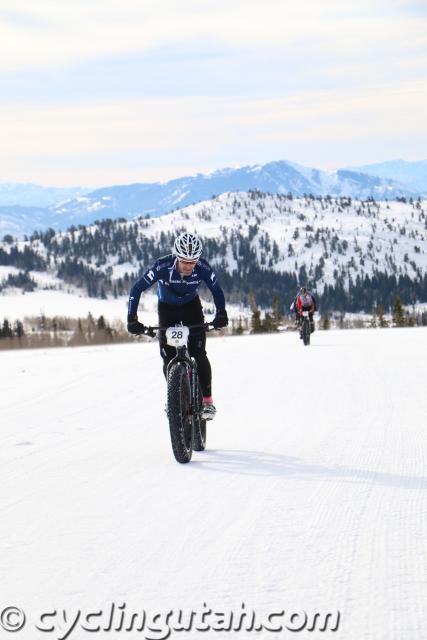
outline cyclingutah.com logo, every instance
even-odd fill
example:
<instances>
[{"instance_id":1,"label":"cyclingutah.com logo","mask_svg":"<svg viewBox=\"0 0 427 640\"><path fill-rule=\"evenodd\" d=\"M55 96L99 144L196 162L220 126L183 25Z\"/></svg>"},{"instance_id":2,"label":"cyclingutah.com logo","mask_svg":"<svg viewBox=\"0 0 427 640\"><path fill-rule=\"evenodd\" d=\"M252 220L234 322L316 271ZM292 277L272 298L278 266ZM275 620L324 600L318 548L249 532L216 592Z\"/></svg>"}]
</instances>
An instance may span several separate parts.
<instances>
[{"instance_id":1,"label":"cyclingutah.com logo","mask_svg":"<svg viewBox=\"0 0 427 640\"><path fill-rule=\"evenodd\" d=\"M292 611L284 609L262 613L249 608L242 602L239 607L232 609L221 609L211 608L205 603L198 609L172 609L161 611L149 611L137 608L131 609L124 603L113 603L101 609L47 609L28 617L20 607L8 606L0 610L0 631L17 632L26 627L36 631L31 636L31 640L50 634L51 639L66 640L73 636L81 640L83 632L112 634L135 632L140 633L143 640L165 640L177 632L182 637L185 632L205 632L230 632L234 634L241 632L258 632L284 633L289 630L291 636L297 632L312 632L337 631L340 623L340 611Z\"/></svg>"}]
</instances>

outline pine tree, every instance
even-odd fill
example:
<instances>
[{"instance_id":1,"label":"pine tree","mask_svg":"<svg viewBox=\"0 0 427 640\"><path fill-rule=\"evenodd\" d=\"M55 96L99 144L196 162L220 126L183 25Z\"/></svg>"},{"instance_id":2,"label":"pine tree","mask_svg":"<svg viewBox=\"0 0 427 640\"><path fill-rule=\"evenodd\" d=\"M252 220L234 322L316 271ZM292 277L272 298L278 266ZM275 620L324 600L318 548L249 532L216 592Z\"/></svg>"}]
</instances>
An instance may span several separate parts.
<instances>
[{"instance_id":1,"label":"pine tree","mask_svg":"<svg viewBox=\"0 0 427 640\"><path fill-rule=\"evenodd\" d=\"M267 312L265 315L264 319L261 323L261 330L268 333L277 331L277 326L274 321L273 317Z\"/></svg>"},{"instance_id":2,"label":"pine tree","mask_svg":"<svg viewBox=\"0 0 427 640\"><path fill-rule=\"evenodd\" d=\"M243 334L243 330L242 317L240 316L238 321L237 326L233 323L233 328L232 333L235 335L241 335Z\"/></svg>"},{"instance_id":3,"label":"pine tree","mask_svg":"<svg viewBox=\"0 0 427 640\"><path fill-rule=\"evenodd\" d=\"M261 313L256 304L256 300L252 291L248 297L250 307L252 312L251 323L251 333L262 333Z\"/></svg>"},{"instance_id":4,"label":"pine tree","mask_svg":"<svg viewBox=\"0 0 427 640\"><path fill-rule=\"evenodd\" d=\"M14 322L14 335L19 338L22 338L24 335L24 327L22 322L18 320Z\"/></svg>"},{"instance_id":5,"label":"pine tree","mask_svg":"<svg viewBox=\"0 0 427 640\"><path fill-rule=\"evenodd\" d=\"M407 311L406 316L406 324L408 327L412 327L416 326L416 319L415 315L411 314Z\"/></svg>"},{"instance_id":6,"label":"pine tree","mask_svg":"<svg viewBox=\"0 0 427 640\"><path fill-rule=\"evenodd\" d=\"M2 337L5 338L13 338L13 332L9 322L6 318L4 320L2 328Z\"/></svg>"},{"instance_id":7,"label":"pine tree","mask_svg":"<svg viewBox=\"0 0 427 640\"><path fill-rule=\"evenodd\" d=\"M322 316L321 321L321 326L323 330L329 330L330 328L330 318L328 313L326 313Z\"/></svg>"},{"instance_id":8,"label":"pine tree","mask_svg":"<svg viewBox=\"0 0 427 640\"><path fill-rule=\"evenodd\" d=\"M251 328L251 333L261 333L263 330L261 320L261 316L260 311L257 307L252 313L251 324L252 330Z\"/></svg>"},{"instance_id":9,"label":"pine tree","mask_svg":"<svg viewBox=\"0 0 427 640\"><path fill-rule=\"evenodd\" d=\"M378 324L380 328L385 328L389 326L387 321L384 317L382 304L378 304L377 306Z\"/></svg>"},{"instance_id":10,"label":"pine tree","mask_svg":"<svg viewBox=\"0 0 427 640\"><path fill-rule=\"evenodd\" d=\"M283 315L282 311L283 307L282 303L278 295L274 295L272 302L273 321L275 325L275 329L277 330L283 319Z\"/></svg>"},{"instance_id":11,"label":"pine tree","mask_svg":"<svg viewBox=\"0 0 427 640\"><path fill-rule=\"evenodd\" d=\"M377 315L375 307L373 307L372 310L372 317L370 321L370 325L368 325L372 328L376 328L377 326Z\"/></svg>"},{"instance_id":12,"label":"pine tree","mask_svg":"<svg viewBox=\"0 0 427 640\"><path fill-rule=\"evenodd\" d=\"M393 308L393 314L392 316L394 325L397 327L405 327L405 321L402 304L399 296L396 296L394 301Z\"/></svg>"}]
</instances>

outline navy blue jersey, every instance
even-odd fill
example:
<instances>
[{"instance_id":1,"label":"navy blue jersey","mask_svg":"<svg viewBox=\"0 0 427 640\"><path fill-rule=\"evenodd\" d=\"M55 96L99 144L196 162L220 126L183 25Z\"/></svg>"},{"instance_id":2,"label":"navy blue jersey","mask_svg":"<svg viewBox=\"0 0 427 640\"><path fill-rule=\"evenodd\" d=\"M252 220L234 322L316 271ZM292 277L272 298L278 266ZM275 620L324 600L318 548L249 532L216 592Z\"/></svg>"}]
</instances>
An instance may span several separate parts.
<instances>
[{"instance_id":1,"label":"navy blue jersey","mask_svg":"<svg viewBox=\"0 0 427 640\"><path fill-rule=\"evenodd\" d=\"M160 301L173 305L183 305L196 298L199 285L204 282L213 294L216 309L225 309L225 299L224 294L217 281L215 274L207 261L201 258L194 268L190 276L183 276L178 272L176 263L177 257L171 254L160 258L154 263L133 286L130 293L128 311L128 315L136 315L141 294L157 282L157 294Z\"/></svg>"}]
</instances>

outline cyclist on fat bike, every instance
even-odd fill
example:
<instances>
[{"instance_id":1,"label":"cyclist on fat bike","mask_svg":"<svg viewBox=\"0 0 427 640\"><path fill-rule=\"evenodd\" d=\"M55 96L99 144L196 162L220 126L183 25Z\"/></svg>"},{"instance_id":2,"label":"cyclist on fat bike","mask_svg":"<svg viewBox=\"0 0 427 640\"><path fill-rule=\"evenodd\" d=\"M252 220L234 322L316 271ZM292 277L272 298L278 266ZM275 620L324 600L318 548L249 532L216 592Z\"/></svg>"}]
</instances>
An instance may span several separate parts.
<instances>
[{"instance_id":1,"label":"cyclist on fat bike","mask_svg":"<svg viewBox=\"0 0 427 640\"><path fill-rule=\"evenodd\" d=\"M315 296L304 286L302 286L291 304L290 309L294 311L296 326L301 327L302 313L304 311L309 311L310 327L312 334L315 330L313 316L314 313L317 309L317 304ZM302 337L301 329L300 331L300 337Z\"/></svg>"},{"instance_id":2,"label":"cyclist on fat bike","mask_svg":"<svg viewBox=\"0 0 427 640\"><path fill-rule=\"evenodd\" d=\"M130 292L127 323L127 328L130 333L138 335L146 332L146 326L138 321L137 310L141 294L157 281L158 311L159 326L165 327L174 325L181 322L185 325L196 325L205 323L201 303L196 290L203 281L212 293L217 313L212 323L216 330L228 325L224 294L210 265L201 257L202 243L195 234L184 232L176 238L173 249L173 253L160 258L151 266L133 286ZM190 329L189 344L189 353L196 359L203 398L202 419L213 419L217 410L213 404L211 386L211 366L206 353L206 335L205 328ZM167 344L165 332L159 332L160 353L163 360L163 369L165 376L167 365L176 353L175 349Z\"/></svg>"}]
</instances>

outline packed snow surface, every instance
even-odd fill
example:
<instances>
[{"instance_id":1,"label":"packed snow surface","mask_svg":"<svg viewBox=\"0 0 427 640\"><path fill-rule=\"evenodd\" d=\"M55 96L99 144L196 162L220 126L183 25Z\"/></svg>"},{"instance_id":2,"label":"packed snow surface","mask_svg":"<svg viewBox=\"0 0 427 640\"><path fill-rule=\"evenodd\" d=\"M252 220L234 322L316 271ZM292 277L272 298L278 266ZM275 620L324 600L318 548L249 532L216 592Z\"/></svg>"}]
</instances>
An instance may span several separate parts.
<instances>
[{"instance_id":1,"label":"packed snow surface","mask_svg":"<svg viewBox=\"0 0 427 640\"><path fill-rule=\"evenodd\" d=\"M427 334L423 328L316 332L309 347L304 347L295 333L208 339L208 349L214 372L214 399L219 412L208 430L208 450L194 454L190 465L178 465L172 456L164 407L165 390L157 344L144 342L115 346L2 352L0 368L2 444L0 451L2 607L17 607L26 613L26 627L12 635L18 640L94 637L84 626L83 616L102 609L104 629L113 603L124 617L144 610L154 630L168 610L230 612L254 611L261 621L268 613L286 611L269 626L289 625L281 631L172 631L172 638L342 638L346 640L418 640L425 636L426 618L426 414ZM292 613L341 612L337 632L290 632ZM159 638L167 634L145 628L141 631L98 632L96 637ZM15 610L1 618L2 624L18 624L20 613ZM91 618L92 631L99 618Z\"/></svg>"}]
</instances>

